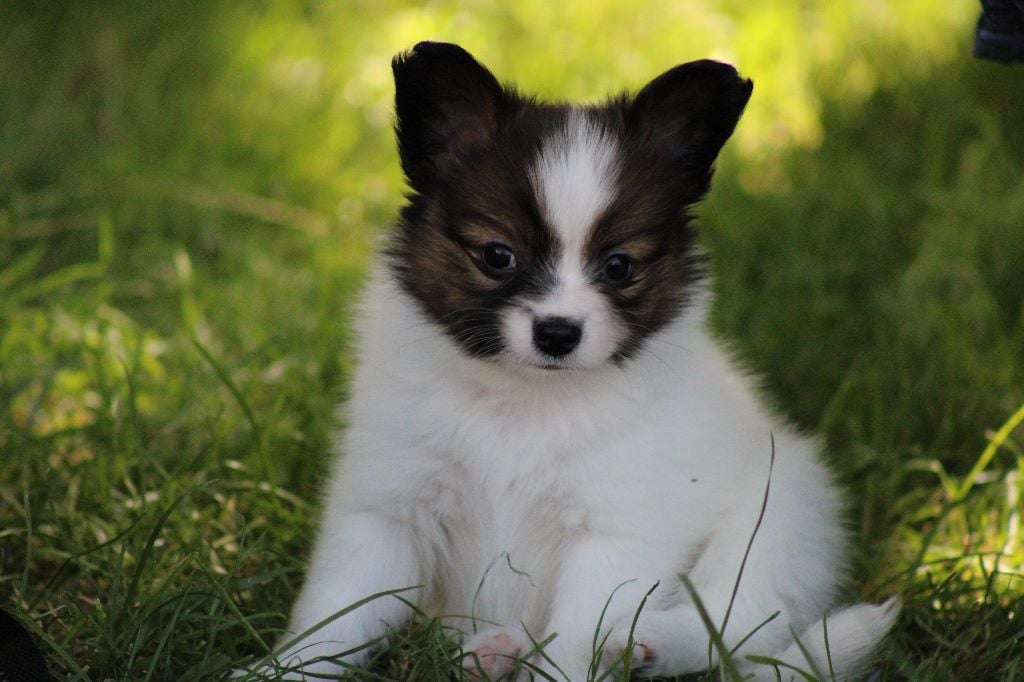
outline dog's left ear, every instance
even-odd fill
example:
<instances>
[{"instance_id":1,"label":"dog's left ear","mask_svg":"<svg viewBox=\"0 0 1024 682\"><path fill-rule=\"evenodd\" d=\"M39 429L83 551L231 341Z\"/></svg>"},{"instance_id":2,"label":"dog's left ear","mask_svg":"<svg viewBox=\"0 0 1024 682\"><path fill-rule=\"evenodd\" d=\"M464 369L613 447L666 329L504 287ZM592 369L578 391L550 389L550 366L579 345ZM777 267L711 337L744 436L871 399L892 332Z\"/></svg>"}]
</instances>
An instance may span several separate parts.
<instances>
[{"instance_id":1,"label":"dog's left ear","mask_svg":"<svg viewBox=\"0 0 1024 682\"><path fill-rule=\"evenodd\" d=\"M731 135L751 95L753 84L751 80L742 78L732 66L712 60L701 60L680 65L659 76L643 88L628 107L627 125L640 144L649 145L652 152L659 155L668 155L670 163L679 169L685 180L696 184L701 194L707 191L714 161L725 142Z\"/></svg>"},{"instance_id":2,"label":"dog's left ear","mask_svg":"<svg viewBox=\"0 0 1024 682\"><path fill-rule=\"evenodd\" d=\"M396 92L396 130L403 169L412 187L420 191L435 177L445 174L466 154L489 141L496 131L508 99L497 79L461 47L449 43L421 42L410 51L396 56L392 63Z\"/></svg>"}]
</instances>

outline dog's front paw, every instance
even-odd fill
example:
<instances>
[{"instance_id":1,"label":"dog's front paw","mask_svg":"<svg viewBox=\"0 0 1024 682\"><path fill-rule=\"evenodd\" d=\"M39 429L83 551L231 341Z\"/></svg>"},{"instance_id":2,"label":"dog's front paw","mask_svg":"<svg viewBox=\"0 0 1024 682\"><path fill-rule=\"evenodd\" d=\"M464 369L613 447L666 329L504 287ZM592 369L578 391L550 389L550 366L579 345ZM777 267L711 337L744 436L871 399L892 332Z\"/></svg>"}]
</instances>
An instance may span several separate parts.
<instances>
[{"instance_id":1,"label":"dog's front paw","mask_svg":"<svg viewBox=\"0 0 1024 682\"><path fill-rule=\"evenodd\" d=\"M665 644L664 640L646 628L637 626L630 637L631 620L613 628L606 641L602 651L602 663L604 669L622 669L628 664L630 672L642 676L654 676L662 673L658 667L660 650Z\"/></svg>"},{"instance_id":2,"label":"dog's front paw","mask_svg":"<svg viewBox=\"0 0 1024 682\"><path fill-rule=\"evenodd\" d=\"M470 637L463 646L464 656L462 666L473 679L493 681L499 680L510 673L521 655L528 650L530 642L521 630L502 627L494 627L480 632Z\"/></svg>"},{"instance_id":3,"label":"dog's front paw","mask_svg":"<svg viewBox=\"0 0 1024 682\"><path fill-rule=\"evenodd\" d=\"M623 619L615 623L603 649L602 663L608 668L616 667L621 669L628 660L630 672L641 677L671 677L708 668L710 664L707 633L696 609L681 606L666 610L653 610L642 613L630 637L630 628L634 626L632 617Z\"/></svg>"}]
</instances>

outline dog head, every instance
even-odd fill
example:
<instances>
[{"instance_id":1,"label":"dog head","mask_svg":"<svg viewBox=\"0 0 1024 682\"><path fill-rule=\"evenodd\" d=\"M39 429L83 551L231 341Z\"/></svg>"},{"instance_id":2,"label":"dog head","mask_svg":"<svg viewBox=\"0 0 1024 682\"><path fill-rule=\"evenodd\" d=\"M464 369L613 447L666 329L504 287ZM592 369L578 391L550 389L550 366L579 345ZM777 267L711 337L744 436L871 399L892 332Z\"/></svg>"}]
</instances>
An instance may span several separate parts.
<instances>
[{"instance_id":1,"label":"dog head","mask_svg":"<svg viewBox=\"0 0 1024 682\"><path fill-rule=\"evenodd\" d=\"M683 313L705 269L689 211L708 191L716 157L735 127L753 87L727 64L706 60L679 65L653 80L633 96L621 95L596 106L539 103L506 87L462 48L451 44L422 43L394 59L398 148L411 192L388 251L389 263L402 287L467 356L546 369L583 369L626 360L643 350L645 340Z\"/></svg>"}]
</instances>

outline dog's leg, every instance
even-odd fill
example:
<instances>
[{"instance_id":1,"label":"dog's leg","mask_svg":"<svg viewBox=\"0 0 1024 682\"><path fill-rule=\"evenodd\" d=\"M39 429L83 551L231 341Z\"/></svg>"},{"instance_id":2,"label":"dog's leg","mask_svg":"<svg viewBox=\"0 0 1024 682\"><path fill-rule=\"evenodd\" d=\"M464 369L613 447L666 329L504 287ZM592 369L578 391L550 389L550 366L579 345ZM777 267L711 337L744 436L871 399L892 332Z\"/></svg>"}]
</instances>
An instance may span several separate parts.
<instances>
[{"instance_id":1,"label":"dog's leg","mask_svg":"<svg viewBox=\"0 0 1024 682\"><path fill-rule=\"evenodd\" d=\"M757 516L756 508L733 512L722 518L697 561L686 576L714 628L729 650L750 636L735 658L740 661L746 652L765 655L780 650L791 640L790 623L807 623L814 612L819 617L830 600L834 577L826 573L832 568L833 557L813 554L799 540L799 526L780 523L776 516L767 515L752 545L741 575L740 570ZM664 578L663 587L677 595L672 602L650 603L639 616L633 634L633 668L644 675L678 675L700 671L719 663L719 652L709 646L712 637L693 599L682 583L679 575ZM632 613L611 622L612 630L604 655L606 664L624 652L633 622Z\"/></svg>"},{"instance_id":2,"label":"dog's leg","mask_svg":"<svg viewBox=\"0 0 1024 682\"><path fill-rule=\"evenodd\" d=\"M586 680L594 665L596 671L601 669L601 658L597 654L605 645L613 624L632 617L645 596L659 580L649 563L650 553L644 552L637 540L591 535L577 540L567 556L558 579L546 635L556 635L534 662L542 670L556 679Z\"/></svg>"},{"instance_id":3,"label":"dog's leg","mask_svg":"<svg viewBox=\"0 0 1024 682\"><path fill-rule=\"evenodd\" d=\"M324 620L369 596L382 592L416 586L421 579L410 529L402 523L377 512L346 513L328 508L302 592L293 610L287 640L301 635ZM301 667L302 673L339 672L343 664L360 665L368 660L368 647L356 652L350 651L384 636L387 625L399 626L411 617L412 611L402 600L390 594L373 600L339 617L287 647L277 658L290 667ZM419 589L404 591L399 596L415 604L419 595Z\"/></svg>"},{"instance_id":4,"label":"dog's leg","mask_svg":"<svg viewBox=\"0 0 1024 682\"><path fill-rule=\"evenodd\" d=\"M716 631L741 671L774 674L771 668L746 662L746 655L776 656L788 664L813 673L812 667L839 680L855 674L894 621L897 607L860 605L839 610L821 623L833 601L842 532L830 514L818 518L814 512L825 505L794 495L781 495L770 500L757 535L750 541L755 515L750 510L736 511L721 519L714 535L687 576ZM709 647L711 636L692 599L675 578L680 598L675 604L659 604L641 613L634 631L632 657L643 675L670 676L699 671L719 662L719 652ZM614 623L605 656L619 655L625 648L633 618L623 615ZM794 627L812 657L810 662L794 639ZM828 645L824 639L825 625L830 623Z\"/></svg>"}]
</instances>

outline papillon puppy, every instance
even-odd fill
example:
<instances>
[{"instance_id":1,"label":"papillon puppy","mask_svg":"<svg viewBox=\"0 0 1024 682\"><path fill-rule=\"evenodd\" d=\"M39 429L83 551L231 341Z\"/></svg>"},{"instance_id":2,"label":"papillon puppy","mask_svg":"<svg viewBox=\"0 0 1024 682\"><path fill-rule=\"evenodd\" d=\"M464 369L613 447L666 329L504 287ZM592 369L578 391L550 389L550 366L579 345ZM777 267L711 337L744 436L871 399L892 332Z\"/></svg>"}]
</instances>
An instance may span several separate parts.
<instances>
[{"instance_id":1,"label":"papillon puppy","mask_svg":"<svg viewBox=\"0 0 1024 682\"><path fill-rule=\"evenodd\" d=\"M707 257L697 245L692 209L708 192L716 156L732 133L752 92L752 83L727 64L706 60L675 66L633 94L583 106L540 102L503 85L467 52L452 44L421 43L394 59L398 149L410 190L394 231L376 264L358 315L357 365L312 561L278 659L305 674L337 672L366 663L370 643L412 619L416 606L465 632L463 665L470 676L485 679L542 677L579 682L629 667L638 676L673 676L720 664L762 680L795 675L786 665L840 680L858 674L898 613L896 602L836 608L848 542L841 495L818 455L818 445L762 405L749 374L739 370L707 329ZM779 668L749 660L751 654L781 661ZM373 594L406 588L348 609Z\"/></svg>"}]
</instances>

